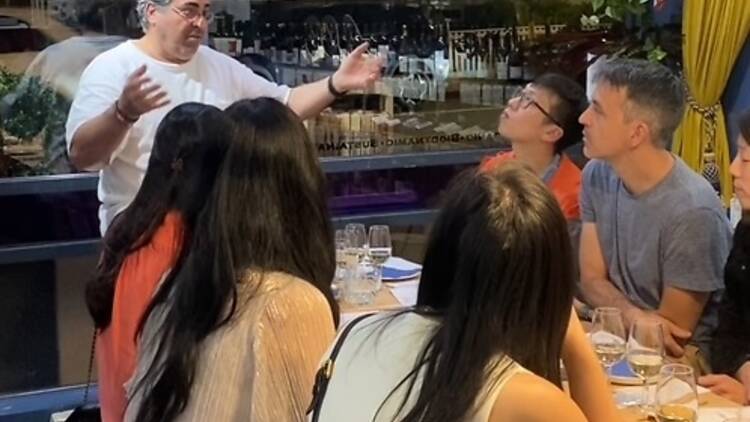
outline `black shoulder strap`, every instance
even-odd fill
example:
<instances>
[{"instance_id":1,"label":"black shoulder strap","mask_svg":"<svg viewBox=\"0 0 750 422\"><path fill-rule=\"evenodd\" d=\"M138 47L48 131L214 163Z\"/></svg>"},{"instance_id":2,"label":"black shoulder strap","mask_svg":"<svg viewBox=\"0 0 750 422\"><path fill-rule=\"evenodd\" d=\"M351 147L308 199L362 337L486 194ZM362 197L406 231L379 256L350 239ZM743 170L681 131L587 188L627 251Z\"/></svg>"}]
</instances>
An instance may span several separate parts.
<instances>
[{"instance_id":1,"label":"black shoulder strap","mask_svg":"<svg viewBox=\"0 0 750 422\"><path fill-rule=\"evenodd\" d=\"M372 313L359 316L353 320L344 328L334 346L328 358L316 374L312 400L306 412L308 414L312 413L312 422L317 422L330 379L332 375L336 358L346 338L354 326L366 318L375 315Z\"/></svg>"}]
</instances>

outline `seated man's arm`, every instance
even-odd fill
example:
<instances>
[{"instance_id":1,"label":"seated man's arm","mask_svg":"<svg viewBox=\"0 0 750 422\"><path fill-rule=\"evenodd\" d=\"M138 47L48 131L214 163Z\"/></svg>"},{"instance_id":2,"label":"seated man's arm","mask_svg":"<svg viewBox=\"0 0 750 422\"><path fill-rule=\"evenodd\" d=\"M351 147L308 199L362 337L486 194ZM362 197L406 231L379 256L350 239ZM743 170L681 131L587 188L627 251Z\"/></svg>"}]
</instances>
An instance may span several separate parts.
<instances>
[{"instance_id":1,"label":"seated man's arm","mask_svg":"<svg viewBox=\"0 0 750 422\"><path fill-rule=\"evenodd\" d=\"M668 352L671 356L680 357L684 354L684 346L690 338L694 329L703 313L704 308L712 293L700 292L694 292L666 286L662 293L662 299L659 307L655 313L644 313L643 317L649 316L658 318L663 325L665 337L665 344Z\"/></svg>"},{"instance_id":2,"label":"seated man's arm","mask_svg":"<svg viewBox=\"0 0 750 422\"><path fill-rule=\"evenodd\" d=\"M640 310L609 280L609 272L601 246L597 230L597 215L601 206L607 203L612 193L607 194L595 193L599 191L607 191L606 186L596 189L597 184L603 180L601 173L601 164L593 159L583 170L581 187L579 199L581 223L579 236L580 238L578 254L579 260L580 284L581 295L590 307L615 307L621 310L628 325L627 314Z\"/></svg>"},{"instance_id":3,"label":"seated man's arm","mask_svg":"<svg viewBox=\"0 0 750 422\"><path fill-rule=\"evenodd\" d=\"M663 325L665 341L665 345L670 355L678 357L684 353L682 346L686 340L690 338L690 331L685 330L665 316L658 312L649 312L641 309L632 303L608 278L608 274L599 242L595 223L584 223L581 232L580 262L581 268L581 285L585 300L593 307L615 307L621 310L626 328L630 327L635 320L647 318L659 320ZM682 302L671 298L667 303L668 307L665 315L684 318L686 326L690 319L673 310L673 306L678 306ZM700 315L700 311L690 326L692 330ZM692 315L692 312L685 312L686 315ZM701 311L705 301L700 306ZM682 299L681 294L676 297Z\"/></svg>"},{"instance_id":4,"label":"seated man's arm","mask_svg":"<svg viewBox=\"0 0 750 422\"><path fill-rule=\"evenodd\" d=\"M684 330L692 332L697 324L703 312L705 306L711 296L711 292L695 292L672 287L666 287L662 293L662 298L657 314L667 319Z\"/></svg>"},{"instance_id":5,"label":"seated man's arm","mask_svg":"<svg viewBox=\"0 0 750 422\"><path fill-rule=\"evenodd\" d=\"M585 299L591 307L618 307L622 312L627 324L629 323L628 316L640 310L609 280L607 267L601 249L596 229L596 223L584 222L581 229L581 239L579 256L582 292Z\"/></svg>"},{"instance_id":6,"label":"seated man's arm","mask_svg":"<svg viewBox=\"0 0 750 422\"><path fill-rule=\"evenodd\" d=\"M656 313L669 327L674 341L682 346L689 338L679 334L694 331L713 294L723 289L723 269L729 252L731 237L726 219L719 210L704 207L690 210L684 213L668 232L664 232L661 268L662 272L661 277L664 281L659 308ZM674 356L680 357L682 350L673 344L667 345Z\"/></svg>"}]
</instances>

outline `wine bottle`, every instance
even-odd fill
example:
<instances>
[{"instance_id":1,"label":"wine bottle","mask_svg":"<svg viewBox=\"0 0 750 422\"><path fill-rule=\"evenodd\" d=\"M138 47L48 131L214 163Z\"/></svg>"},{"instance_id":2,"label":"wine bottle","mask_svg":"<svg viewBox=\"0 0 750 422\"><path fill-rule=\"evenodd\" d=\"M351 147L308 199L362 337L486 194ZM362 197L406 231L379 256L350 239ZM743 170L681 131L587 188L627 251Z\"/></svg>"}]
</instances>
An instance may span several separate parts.
<instances>
[{"instance_id":1,"label":"wine bottle","mask_svg":"<svg viewBox=\"0 0 750 422\"><path fill-rule=\"evenodd\" d=\"M506 58L507 52L505 44L505 37L499 30L495 35L494 41L496 46L495 49L495 60L496 78L499 80L503 80L507 79L508 73L507 62Z\"/></svg>"},{"instance_id":2,"label":"wine bottle","mask_svg":"<svg viewBox=\"0 0 750 422\"><path fill-rule=\"evenodd\" d=\"M523 59L519 44L518 36L516 27L512 26L512 45L508 60L509 74L509 79L518 83L523 79Z\"/></svg>"},{"instance_id":3,"label":"wine bottle","mask_svg":"<svg viewBox=\"0 0 750 422\"><path fill-rule=\"evenodd\" d=\"M414 42L409 35L409 31L407 25L403 23L399 40L399 45L398 49L399 59L399 73L405 75L409 73L409 57L415 54L415 49Z\"/></svg>"}]
</instances>

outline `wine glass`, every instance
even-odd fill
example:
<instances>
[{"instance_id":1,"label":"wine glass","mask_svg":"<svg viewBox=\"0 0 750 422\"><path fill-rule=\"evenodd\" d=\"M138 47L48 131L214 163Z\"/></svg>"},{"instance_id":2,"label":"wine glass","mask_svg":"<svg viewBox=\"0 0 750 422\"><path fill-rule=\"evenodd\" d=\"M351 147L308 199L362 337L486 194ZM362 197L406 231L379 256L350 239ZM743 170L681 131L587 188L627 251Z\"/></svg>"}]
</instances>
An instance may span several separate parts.
<instances>
[{"instance_id":1,"label":"wine glass","mask_svg":"<svg viewBox=\"0 0 750 422\"><path fill-rule=\"evenodd\" d=\"M626 350L626 333L621 312L619 309L610 307L598 307L594 311L591 330L589 336L590 341L600 362L608 374L613 365L622 359Z\"/></svg>"},{"instance_id":2,"label":"wine glass","mask_svg":"<svg viewBox=\"0 0 750 422\"><path fill-rule=\"evenodd\" d=\"M356 223L350 223L345 226L345 230L348 240L348 247L350 253L355 253L359 262L366 252L367 244L367 237L364 224Z\"/></svg>"},{"instance_id":3,"label":"wine glass","mask_svg":"<svg viewBox=\"0 0 750 422\"><path fill-rule=\"evenodd\" d=\"M388 225L374 225L370 227L369 234L368 252L371 258L377 265L381 266L391 257L392 251L392 245L390 232Z\"/></svg>"},{"instance_id":4,"label":"wine glass","mask_svg":"<svg viewBox=\"0 0 750 422\"><path fill-rule=\"evenodd\" d=\"M369 229L368 255L375 265L377 274L376 274L378 289L380 288L382 281L382 271L384 263L392 256L392 242L389 227L386 225L373 225Z\"/></svg>"},{"instance_id":5,"label":"wine glass","mask_svg":"<svg viewBox=\"0 0 750 422\"><path fill-rule=\"evenodd\" d=\"M658 422L697 422L698 410L698 400L695 376L692 367L682 364L673 363L664 365L659 372L659 379L655 396L657 408L656 414Z\"/></svg>"},{"instance_id":6,"label":"wine glass","mask_svg":"<svg viewBox=\"0 0 750 422\"><path fill-rule=\"evenodd\" d=\"M357 305L362 305L371 303L374 299L374 295L378 291L376 271L372 262L367 255L367 237L364 225L352 223L345 226L345 233L347 245L345 252L348 270L348 278L344 294L345 301Z\"/></svg>"},{"instance_id":7,"label":"wine glass","mask_svg":"<svg viewBox=\"0 0 750 422\"><path fill-rule=\"evenodd\" d=\"M634 373L642 380L641 408L645 414L650 408L648 389L648 384L649 380L658 375L663 363L665 352L662 324L656 320L648 319L638 319L632 324L627 344L627 350L626 355L628 364Z\"/></svg>"},{"instance_id":8,"label":"wine glass","mask_svg":"<svg viewBox=\"0 0 750 422\"><path fill-rule=\"evenodd\" d=\"M349 269L347 264L346 251L348 245L348 241L345 230L340 229L335 231L335 252L336 266L332 288L334 298L339 299L343 294Z\"/></svg>"}]
</instances>

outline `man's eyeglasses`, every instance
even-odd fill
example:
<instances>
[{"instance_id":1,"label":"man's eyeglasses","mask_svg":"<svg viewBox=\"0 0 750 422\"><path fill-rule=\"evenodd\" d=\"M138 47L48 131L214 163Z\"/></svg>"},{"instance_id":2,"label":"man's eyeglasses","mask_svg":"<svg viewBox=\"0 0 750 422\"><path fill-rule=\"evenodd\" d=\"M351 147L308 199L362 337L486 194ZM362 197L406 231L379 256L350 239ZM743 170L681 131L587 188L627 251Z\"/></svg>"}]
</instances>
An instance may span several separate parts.
<instances>
[{"instance_id":1,"label":"man's eyeglasses","mask_svg":"<svg viewBox=\"0 0 750 422\"><path fill-rule=\"evenodd\" d=\"M511 99L518 99L518 104L521 108L526 109L532 105L536 107L541 113L556 125L561 128L565 127L558 121L533 98L529 94L524 88L518 88L511 97Z\"/></svg>"},{"instance_id":2,"label":"man's eyeglasses","mask_svg":"<svg viewBox=\"0 0 750 422\"><path fill-rule=\"evenodd\" d=\"M205 20L208 25L214 20L214 13L209 10L205 10L201 11L196 8L186 8L182 9L175 7L173 7L170 9L183 18L187 21L193 23L198 23L201 18Z\"/></svg>"}]
</instances>

